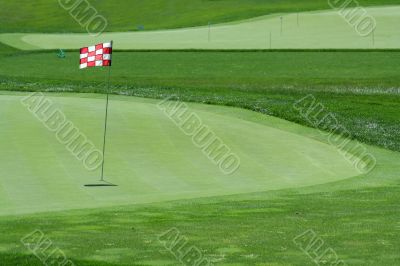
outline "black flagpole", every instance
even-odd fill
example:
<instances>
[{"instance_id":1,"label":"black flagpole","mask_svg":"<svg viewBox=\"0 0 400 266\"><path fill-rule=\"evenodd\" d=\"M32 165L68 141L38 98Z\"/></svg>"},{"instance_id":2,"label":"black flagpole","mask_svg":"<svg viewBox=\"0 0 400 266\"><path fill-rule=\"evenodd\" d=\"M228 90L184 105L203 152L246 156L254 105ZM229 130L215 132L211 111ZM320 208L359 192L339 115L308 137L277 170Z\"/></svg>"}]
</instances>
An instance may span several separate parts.
<instances>
[{"instance_id":1,"label":"black flagpole","mask_svg":"<svg viewBox=\"0 0 400 266\"><path fill-rule=\"evenodd\" d=\"M105 156L106 140L107 130L108 114L109 98L109 94L110 80L111 66L109 66L108 81L107 89L106 94L106 106L105 119L104 128L103 147L103 158L101 172L101 177L100 181L104 181L104 172Z\"/></svg>"}]
</instances>

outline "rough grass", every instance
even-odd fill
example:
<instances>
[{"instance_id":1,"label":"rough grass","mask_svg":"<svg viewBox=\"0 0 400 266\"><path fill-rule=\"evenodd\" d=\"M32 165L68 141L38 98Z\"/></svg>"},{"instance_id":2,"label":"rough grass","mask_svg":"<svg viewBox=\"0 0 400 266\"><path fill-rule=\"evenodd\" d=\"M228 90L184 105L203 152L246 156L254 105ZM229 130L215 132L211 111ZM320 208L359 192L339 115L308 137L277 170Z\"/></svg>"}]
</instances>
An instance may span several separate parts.
<instances>
[{"instance_id":1,"label":"rough grass","mask_svg":"<svg viewBox=\"0 0 400 266\"><path fill-rule=\"evenodd\" d=\"M293 0L221 0L217 1L209 0L193 0L189 2L185 0L152 0L151 4L138 0L123 0L113 1L91 0L90 4L102 15L107 19L108 23L107 31L133 31L138 29L138 25L143 25L147 30L186 27L190 26L205 25L209 22L216 23L236 20L274 13L330 9L327 0L303 0L299 1ZM30 0L11 1L7 0L0 0L0 32L86 32L71 16L67 11L60 7L59 1L49 0L36 0L34 6ZM400 0L359 0L360 5L364 6L379 5L393 5L400 4Z\"/></svg>"},{"instance_id":2,"label":"rough grass","mask_svg":"<svg viewBox=\"0 0 400 266\"><path fill-rule=\"evenodd\" d=\"M273 88L279 89L299 87L308 87L323 91L325 86L350 87L365 88L365 93L375 88L379 91L395 87L400 83L399 70L400 51L386 52L328 52L292 52L288 51L272 52L123 52L114 53L111 82L116 85L131 85L147 87L165 87L227 89L257 90L261 91ZM3 57L0 75L4 77L14 77L27 80L31 79L43 82L98 82L103 80L108 69L102 68L79 70L79 52L66 52L66 59L58 59L56 50L54 52L31 52L17 53Z\"/></svg>"}]
</instances>

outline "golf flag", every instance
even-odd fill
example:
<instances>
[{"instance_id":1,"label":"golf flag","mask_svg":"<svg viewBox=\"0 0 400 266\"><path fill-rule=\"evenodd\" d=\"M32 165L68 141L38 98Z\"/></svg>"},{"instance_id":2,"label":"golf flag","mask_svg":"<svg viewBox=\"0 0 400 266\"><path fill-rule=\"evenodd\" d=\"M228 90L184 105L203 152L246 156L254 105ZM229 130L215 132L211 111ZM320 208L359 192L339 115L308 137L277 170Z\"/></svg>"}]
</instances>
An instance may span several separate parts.
<instances>
[{"instance_id":1,"label":"golf flag","mask_svg":"<svg viewBox=\"0 0 400 266\"><path fill-rule=\"evenodd\" d=\"M80 69L83 69L89 67L96 67L111 66L112 45L112 41L107 43L103 43L92 46L86 47L80 49Z\"/></svg>"}]
</instances>

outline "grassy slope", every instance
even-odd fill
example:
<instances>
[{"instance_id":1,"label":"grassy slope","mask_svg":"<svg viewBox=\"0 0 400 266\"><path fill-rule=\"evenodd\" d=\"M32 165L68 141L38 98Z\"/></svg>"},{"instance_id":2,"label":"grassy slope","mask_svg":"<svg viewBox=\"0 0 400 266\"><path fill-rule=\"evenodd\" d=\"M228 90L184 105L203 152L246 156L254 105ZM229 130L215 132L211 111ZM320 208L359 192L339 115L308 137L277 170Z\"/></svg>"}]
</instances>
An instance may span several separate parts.
<instances>
[{"instance_id":1,"label":"grassy slope","mask_svg":"<svg viewBox=\"0 0 400 266\"><path fill-rule=\"evenodd\" d=\"M242 107L261 112L304 124L308 123L291 107L294 102L312 92L329 110L337 115L340 121L352 134L358 140L394 150L400 151L400 127L396 122L398 118L398 110L400 103L398 87L400 80L398 75L400 52L272 52L226 53L206 52L202 53L156 52L139 52L129 53L115 53L112 74L112 88L117 93L158 98L168 94L177 94L185 100ZM77 54L68 52L65 60L57 58L55 53L36 53L3 57L2 62L8 67L1 70L1 88L12 90L68 90L92 92L104 92L106 69L92 69L81 71L77 68Z\"/></svg>"},{"instance_id":2,"label":"grassy slope","mask_svg":"<svg viewBox=\"0 0 400 266\"><path fill-rule=\"evenodd\" d=\"M205 25L210 21L214 23L229 21L280 12L293 12L311 10L330 9L326 0L304 0L300 1L292 0L225 0L219 1L205 0L191 0L189 5L186 0L153 0L150 5L139 0L125 0L111 1L93 0L89 2L108 20L109 24L107 31L128 31L135 30L138 25L144 25L146 29L158 29ZM34 6L29 0L20 0L16 1L0 0L0 32L85 32L82 28L64 9L59 6L58 1L48 0L36 0ZM400 0L358 0L362 6L378 5L389 5L400 4Z\"/></svg>"}]
</instances>

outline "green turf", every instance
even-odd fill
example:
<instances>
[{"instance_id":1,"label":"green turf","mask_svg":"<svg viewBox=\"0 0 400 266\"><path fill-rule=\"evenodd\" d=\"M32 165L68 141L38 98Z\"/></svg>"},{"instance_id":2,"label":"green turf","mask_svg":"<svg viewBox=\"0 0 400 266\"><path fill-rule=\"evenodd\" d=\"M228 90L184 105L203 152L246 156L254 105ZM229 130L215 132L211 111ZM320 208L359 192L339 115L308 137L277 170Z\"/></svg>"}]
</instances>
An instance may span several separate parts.
<instances>
[{"instance_id":1,"label":"green turf","mask_svg":"<svg viewBox=\"0 0 400 266\"><path fill-rule=\"evenodd\" d=\"M98 37L92 37L86 33L78 34L0 34L0 41L23 50L38 49L55 49L64 48L77 49L92 44L105 41L114 40L116 49L271 49L289 49L298 48L302 49L325 48L347 49L352 48L399 48L399 40L395 25L400 22L398 14L400 10L399 6L391 6L387 7L375 7L367 8L367 13L376 19L377 26L374 36L370 35L363 37L358 34L355 29L346 22L337 12L332 10L319 12L301 13L297 24L297 13L288 14L283 16L283 24L281 33L281 22L278 15L272 15L246 21L212 26L209 40L208 27L203 27L174 30L143 32L128 32L124 33L116 32L103 34Z\"/></svg>"},{"instance_id":2,"label":"green turf","mask_svg":"<svg viewBox=\"0 0 400 266\"><path fill-rule=\"evenodd\" d=\"M1 183L5 205L0 210L0 214L20 213L125 204L131 204L171 199L240 193L298 187L330 182L351 177L360 173L333 147L302 136L300 128L293 134L285 130L285 126L293 132L298 125L244 110L211 106L191 105L190 110L198 115L201 119L241 160L239 169L231 175L226 175L203 154L201 150L193 144L190 137L184 135L176 125L170 120L156 106L157 101L143 100L132 98L113 97L110 106L108 148L105 176L111 181L118 184L119 188L93 189L83 189L83 184L94 183L98 179L99 171L89 173L56 139L55 134L48 131L20 102L23 97L2 95L0 107L3 114L12 114L13 120L3 126L0 134L2 155L2 163L1 168L4 174ZM53 101L65 114L97 147L101 149L104 109L104 100L98 97L93 98L67 97L52 97Z\"/></svg>"},{"instance_id":3,"label":"green turf","mask_svg":"<svg viewBox=\"0 0 400 266\"><path fill-rule=\"evenodd\" d=\"M111 74L111 86L114 93L144 97L161 98L167 95L178 95L187 101L192 101L240 107L279 117L302 124L309 125L299 113L291 107L294 102L311 93L332 112L337 116L342 124L351 132L353 137L360 141L394 150L400 151L400 129L397 123L400 104L398 85L400 81L398 74L400 53L394 52L250 52L243 53L229 52L205 52L201 53L191 52L124 52L114 54L114 63ZM78 53L67 53L67 59L59 59L54 51L47 53L26 53L2 57L2 62L8 67L2 69L1 83L0 87L4 90L28 90L94 92L104 92L106 69L79 70L77 66Z\"/></svg>"},{"instance_id":4,"label":"green turf","mask_svg":"<svg viewBox=\"0 0 400 266\"><path fill-rule=\"evenodd\" d=\"M247 53L219 52L120 52L114 54L111 88L113 93L153 98L175 95L184 101L233 106L252 110L258 113L233 108L191 104L191 108L213 126L242 156L246 167L230 178L222 175L215 166L200 154L177 128L154 107L156 100L112 95L109 137L115 136L108 150L111 161L106 165L106 176L121 186L98 192L85 190L81 184L95 180L99 174L89 173L17 102L22 94L8 91L104 92L106 69L77 70L77 52L67 52L67 59L58 59L55 52L20 52L0 42L0 89L7 92L0 92L0 188L0 265L43 265L19 240L38 228L77 265L109 266L126 265L178 265L179 261L157 241L157 236L174 226L215 265L314 265L313 261L293 244L293 238L310 228L349 265L400 265L399 247L399 168L400 150L398 52L251 52ZM371 38L358 38L351 27L337 15L320 12L301 14L298 28L295 15L284 14L284 29L281 38L274 15L245 23L232 23L212 29L211 44L203 43L207 33L205 28L176 31L113 34L104 37L117 39L116 48L175 48L194 47L227 48L226 39L235 48L269 48L269 29L261 24L272 27L272 48L315 47L356 48L398 48L398 7L370 8L378 21L374 47ZM292 1L231 0L211 1L108 1L90 0L111 21L108 31L133 31L140 23L148 30L185 27L236 21L277 12L291 13L329 8L325 0ZM0 36L0 40L23 49L53 48L85 46L94 41L75 35L27 35L22 42L20 32L57 33L85 31L55 1L41 0L34 2L0 0L0 32L17 34ZM294 102L309 93L313 94L357 140L392 150L366 146L377 159L377 167L370 173L353 177L342 158L319 131L265 115L270 115L311 126L293 107ZM53 100L101 147L104 95L49 94ZM360 0L362 6L400 4L398 0ZM308 153L276 152L293 144ZM272 172L281 172L284 178L263 179L257 172L270 176ZM328 157L336 157L337 166L325 163ZM316 163L306 159L311 151ZM182 161L194 161L193 165L180 165ZM327 174L317 174L328 169L333 170ZM289 158L292 168L283 162ZM207 178L214 173L219 179ZM171 202L150 202L178 199ZM293 167L307 171L292 171Z\"/></svg>"},{"instance_id":5,"label":"green turf","mask_svg":"<svg viewBox=\"0 0 400 266\"><path fill-rule=\"evenodd\" d=\"M148 87L160 87L201 88L219 89L223 88L249 90L284 89L292 87L309 87L318 90L331 86L336 86L338 90L345 90L348 86L357 87L366 92L370 92L393 88L400 82L400 78L397 74L400 70L399 62L400 58L400 52L316 52L311 52L165 52L122 52L114 53L111 80L112 84L119 85L122 89L128 85ZM57 58L57 52L18 53L0 58L2 62L0 75L4 80L16 78L21 81L27 81L50 84L55 86L65 84L72 86L77 83L98 83L104 81L108 70L99 68L79 70L79 52L66 52L66 59Z\"/></svg>"},{"instance_id":6,"label":"green turf","mask_svg":"<svg viewBox=\"0 0 400 266\"><path fill-rule=\"evenodd\" d=\"M14 53L18 52L18 49L8 46L2 43L0 43L0 55L5 55Z\"/></svg>"},{"instance_id":7,"label":"green turf","mask_svg":"<svg viewBox=\"0 0 400 266\"><path fill-rule=\"evenodd\" d=\"M59 247L78 265L179 265L174 257L157 240L157 236L172 227L176 227L188 238L189 244L197 247L217 265L313 265L311 259L293 244L292 239L307 230L312 229L322 238L327 248L331 247L347 265L397 265L399 258L398 250L399 240L398 236L399 190L398 164L399 154L373 149L379 163L377 170L366 176L315 187L285 191L257 193L224 197L178 201L167 203L85 210L11 217L0 217L0 225L3 232L0 237L0 258L5 265L42 265L20 244L20 239L34 230L40 229L54 242L53 247Z\"/></svg>"},{"instance_id":8,"label":"green turf","mask_svg":"<svg viewBox=\"0 0 400 266\"><path fill-rule=\"evenodd\" d=\"M111 207L104 209L99 209L0 217L0 225L4 233L0 237L0 259L4 265L42 265L20 242L20 238L39 228L52 240L54 247L59 247L78 265L177 265L177 261L157 240L157 236L172 227L176 227L196 246L217 265L245 264L305 265L313 262L293 244L292 238L309 229L315 230L320 236L349 265L395 265L399 259L396 247L398 243L398 166L399 154L368 146L369 151L377 158L377 166L371 173L337 182L302 188L239 195L132 206ZM83 172L80 165L37 123L15 101L21 97L19 93L3 93L1 106L12 119L5 123L2 132L9 141L1 141L2 146L10 147L13 140L20 152L16 161L16 149L5 149L2 172L18 164L9 176L2 176L2 214L17 213L26 207L24 212L63 209L66 203L81 207L100 206L110 204L121 204L128 199L132 202L141 197L125 192L135 192L142 195L150 192L129 182L124 187L110 188L119 191L86 192L79 186L83 181L92 180L91 175L77 176ZM110 150L114 162L110 163L107 173L112 179L124 183L116 174L123 174L112 165L134 172L132 176L143 170L144 165L136 166L134 160L129 160L133 154L145 155L147 151L164 142L162 137L150 145L138 142L133 136L148 136L149 132L142 132L148 125L141 119L139 123L129 123L145 109L147 119L158 117L156 126L162 125L163 133L173 131L169 121L154 112L153 100L113 96L111 117L115 121L122 120L129 127L119 127L114 123L110 123L110 136L120 133L132 135L128 142L146 147L146 151L135 149L138 153L119 153L130 148L126 144ZM279 137L290 135L314 143L326 143L326 138L315 130L244 110L193 104L191 108L212 122L217 115L224 118L216 128L233 119L257 127L273 126L281 131ZM92 126L101 128L101 119L97 120L97 111L104 108L103 97L94 95L76 97L68 95L53 95L52 99L60 105L85 131ZM155 196L162 200L162 189L173 190L172 183L154 182L148 177L139 179L160 189ZM25 161L19 163L24 154L35 148L44 152L28 158L32 163ZM30 170L27 180L18 174ZM63 156L63 161L59 162L51 153ZM255 181L246 176L247 183L242 185L248 186ZM224 185L232 188L236 182L231 180ZM95 136L102 135L95 129L88 134ZM180 195L186 198L192 198L197 192L193 191L190 195ZM242 144L252 142L247 138L240 138ZM213 195L212 191L206 190L204 196ZM168 146L179 140L169 139ZM348 111L348 116L354 116L357 112ZM128 159L128 166L119 165ZM264 143L258 142L257 152ZM67 170L71 172L69 176L62 174ZM11 125L15 125L14 130L9 131ZM277 150L271 146L268 152ZM57 184L55 190L47 190ZM257 158L266 156L258 153ZM225 179L218 179L219 185ZM163 199L175 198L170 195ZM257 134L258 130L247 134ZM39 210L37 203L43 204ZM117 140L112 146L119 145ZM206 180L201 179L197 185ZM385 115L382 109L381 118ZM62 165L68 167L61 170Z\"/></svg>"},{"instance_id":9,"label":"green turf","mask_svg":"<svg viewBox=\"0 0 400 266\"><path fill-rule=\"evenodd\" d=\"M326 0L303 0L299 1L291 0L227 0L213 1L193 0L189 2L184 0L153 0L151 4L136 0L123 0L113 1L91 0L90 4L102 15L108 19L107 31L130 31L137 30L137 25L144 25L146 30L173 28L202 25L207 25L209 21L216 23L236 20L274 13L285 12L293 12L311 10L330 9ZM48 0L36 0L33 6L29 0L20 0L16 1L0 0L0 21L1 27L0 32L86 32L58 3L59 1ZM381 5L391 5L400 4L399 0L358 0L362 6ZM73 3L76 1L60 1Z\"/></svg>"}]
</instances>

